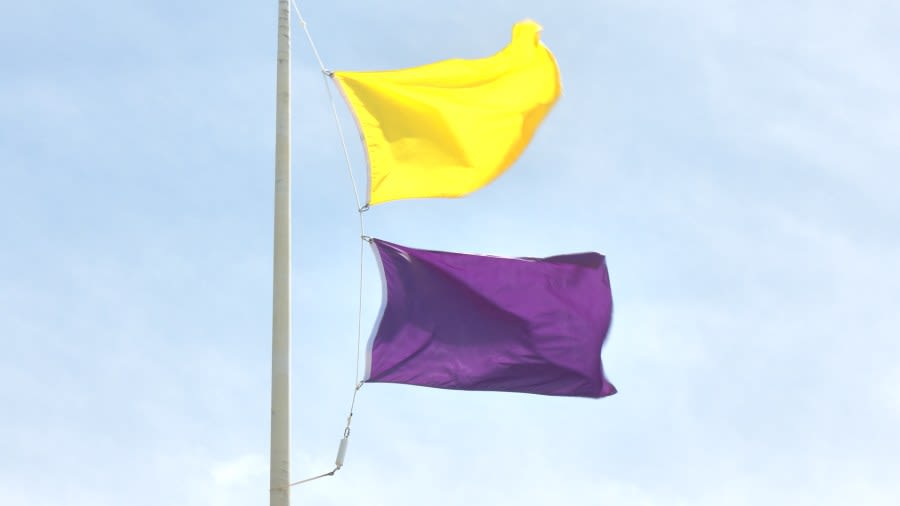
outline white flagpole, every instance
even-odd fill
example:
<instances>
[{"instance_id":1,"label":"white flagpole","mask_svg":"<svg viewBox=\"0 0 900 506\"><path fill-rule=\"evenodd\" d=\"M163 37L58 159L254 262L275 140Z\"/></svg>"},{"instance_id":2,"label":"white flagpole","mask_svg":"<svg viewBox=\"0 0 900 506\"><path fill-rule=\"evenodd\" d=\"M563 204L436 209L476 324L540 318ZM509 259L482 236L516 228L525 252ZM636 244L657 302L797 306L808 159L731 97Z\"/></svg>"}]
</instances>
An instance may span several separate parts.
<instances>
[{"instance_id":1,"label":"white flagpole","mask_svg":"<svg viewBox=\"0 0 900 506\"><path fill-rule=\"evenodd\" d=\"M278 0L277 68L276 89L274 249L273 290L272 367L271 429L270 452L270 506L290 506L290 353L291 331L291 187L290 166L291 162L290 81L290 0Z\"/></svg>"}]
</instances>

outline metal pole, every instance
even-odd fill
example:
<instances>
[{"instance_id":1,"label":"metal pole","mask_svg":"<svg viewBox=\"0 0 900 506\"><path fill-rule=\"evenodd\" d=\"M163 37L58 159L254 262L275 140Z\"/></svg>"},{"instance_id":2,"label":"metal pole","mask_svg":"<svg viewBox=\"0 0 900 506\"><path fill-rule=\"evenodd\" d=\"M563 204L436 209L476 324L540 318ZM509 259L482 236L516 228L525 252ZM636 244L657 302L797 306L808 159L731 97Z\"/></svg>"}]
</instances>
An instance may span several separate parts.
<instances>
[{"instance_id":1,"label":"metal pole","mask_svg":"<svg viewBox=\"0 0 900 506\"><path fill-rule=\"evenodd\" d=\"M290 69L290 0L278 0L278 15L275 151L274 263L273 276L272 378L270 461L270 506L290 506L290 354L291 332L291 174Z\"/></svg>"}]
</instances>

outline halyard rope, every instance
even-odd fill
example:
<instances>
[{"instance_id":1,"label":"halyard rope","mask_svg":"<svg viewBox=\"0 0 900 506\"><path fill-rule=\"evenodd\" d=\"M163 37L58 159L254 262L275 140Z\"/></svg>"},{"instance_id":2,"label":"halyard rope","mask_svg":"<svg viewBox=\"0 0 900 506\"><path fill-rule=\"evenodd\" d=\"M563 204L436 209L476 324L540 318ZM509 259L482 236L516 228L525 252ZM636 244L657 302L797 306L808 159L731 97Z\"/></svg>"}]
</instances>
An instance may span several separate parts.
<instances>
[{"instance_id":1,"label":"halyard rope","mask_svg":"<svg viewBox=\"0 0 900 506\"><path fill-rule=\"evenodd\" d=\"M357 394L363 384L360 380L360 365L362 325L363 286L364 276L364 245L366 238L363 214L369 208L361 204L360 197L344 132L337 109L333 93L329 84L329 78L333 78L333 73L325 66L312 37L305 20L295 0L291 0L291 4L320 68L344 154L349 178L351 182L359 220L360 247L359 252L359 287L357 321L356 359L354 389L349 412L334 469L329 472L294 482L290 483L288 487L304 483L328 476L333 476L342 466L355 405Z\"/></svg>"}]
</instances>

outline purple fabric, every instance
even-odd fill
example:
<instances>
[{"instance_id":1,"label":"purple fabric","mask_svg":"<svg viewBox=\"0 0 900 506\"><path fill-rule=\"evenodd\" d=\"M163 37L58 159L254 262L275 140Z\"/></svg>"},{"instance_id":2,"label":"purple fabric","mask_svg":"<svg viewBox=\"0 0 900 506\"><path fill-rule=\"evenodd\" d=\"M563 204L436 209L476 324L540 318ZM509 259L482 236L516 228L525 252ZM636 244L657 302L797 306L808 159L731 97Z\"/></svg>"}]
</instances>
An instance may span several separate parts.
<instances>
[{"instance_id":1,"label":"purple fabric","mask_svg":"<svg viewBox=\"0 0 900 506\"><path fill-rule=\"evenodd\" d=\"M566 396L603 397L617 392L605 378L600 353L610 324L612 307L609 279L604 257L597 253L582 253L543 258L505 258L413 249L373 238L385 283L385 298L383 312L369 346L368 382L389 382L451 389L506 391Z\"/></svg>"}]
</instances>

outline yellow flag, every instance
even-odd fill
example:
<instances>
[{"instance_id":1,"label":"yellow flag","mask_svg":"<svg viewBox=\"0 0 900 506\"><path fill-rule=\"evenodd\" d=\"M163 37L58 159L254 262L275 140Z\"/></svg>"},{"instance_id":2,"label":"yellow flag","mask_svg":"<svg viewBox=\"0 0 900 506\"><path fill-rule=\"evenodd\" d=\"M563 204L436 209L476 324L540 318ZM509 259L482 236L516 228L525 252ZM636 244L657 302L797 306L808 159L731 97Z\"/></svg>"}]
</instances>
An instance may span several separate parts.
<instances>
[{"instance_id":1,"label":"yellow flag","mask_svg":"<svg viewBox=\"0 0 900 506\"><path fill-rule=\"evenodd\" d=\"M540 40L541 27L533 21L524 21L514 25L511 43L492 57L474 60L454 59L408 69L372 72L334 72L335 77L355 116L366 146L369 166L369 187L368 204L372 205L398 199L436 197L460 197L481 188L497 177L516 160L528 144L536 129L561 94L559 72L553 55Z\"/></svg>"}]
</instances>

